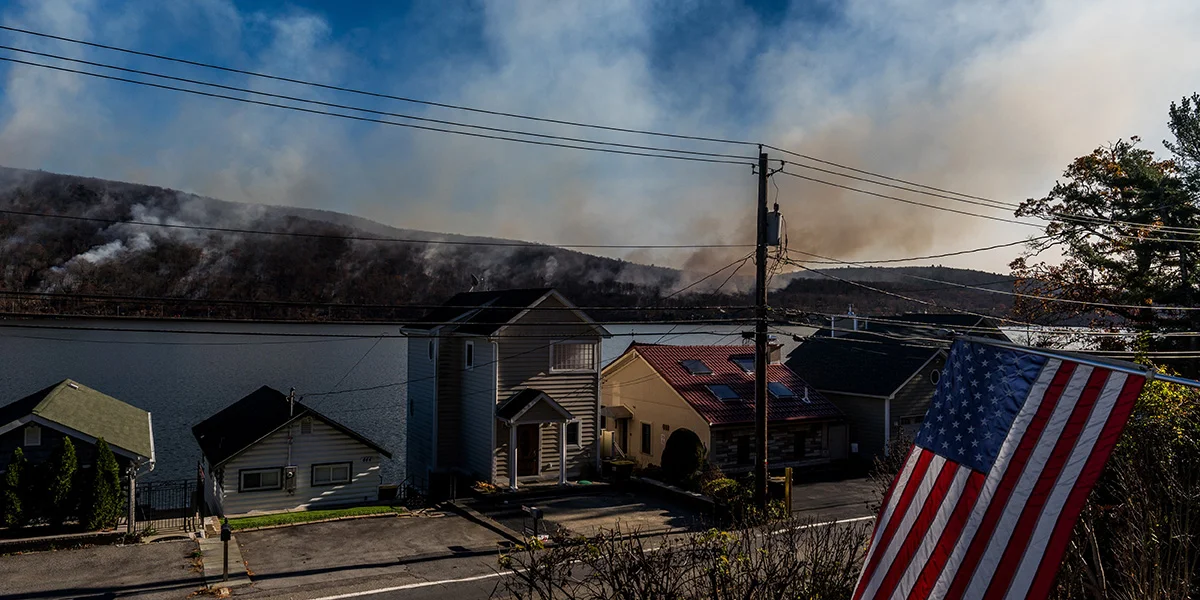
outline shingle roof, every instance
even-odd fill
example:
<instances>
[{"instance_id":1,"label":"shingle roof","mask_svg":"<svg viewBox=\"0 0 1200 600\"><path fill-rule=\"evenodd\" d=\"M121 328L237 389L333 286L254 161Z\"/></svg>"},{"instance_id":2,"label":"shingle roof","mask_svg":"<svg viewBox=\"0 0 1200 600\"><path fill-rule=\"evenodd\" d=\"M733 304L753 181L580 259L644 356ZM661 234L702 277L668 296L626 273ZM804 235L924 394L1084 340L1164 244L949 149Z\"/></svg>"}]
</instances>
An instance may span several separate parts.
<instances>
[{"instance_id":1,"label":"shingle roof","mask_svg":"<svg viewBox=\"0 0 1200 600\"><path fill-rule=\"evenodd\" d=\"M103 438L110 446L147 459L153 457L153 444L151 428L150 413L71 380L67 379L0 408L0 426L29 415L34 415L94 438Z\"/></svg>"},{"instance_id":2,"label":"shingle roof","mask_svg":"<svg viewBox=\"0 0 1200 600\"><path fill-rule=\"evenodd\" d=\"M365 437L299 402L295 403L294 412L289 410L288 398L283 393L268 386L263 386L192 427L192 431L203 453L211 465L219 465L291 421L311 415L390 458L391 453Z\"/></svg>"},{"instance_id":3,"label":"shingle roof","mask_svg":"<svg viewBox=\"0 0 1200 600\"><path fill-rule=\"evenodd\" d=\"M678 346L634 343L627 352L635 351L707 421L714 425L724 425L749 423L754 421L754 375L744 371L731 360L735 357L753 356L753 349L743 346L714 345L708 346ZM783 383L796 394L796 398L782 399L771 397L768 406L768 419L774 421L838 418L843 414L830 402L789 368L781 364L768 365L768 381ZM709 385L727 385L739 394L741 400L719 401L708 388ZM680 362L689 359L701 359L712 371L712 375L692 375ZM808 403L804 400L806 388L808 392Z\"/></svg>"},{"instance_id":4,"label":"shingle roof","mask_svg":"<svg viewBox=\"0 0 1200 600\"><path fill-rule=\"evenodd\" d=\"M431 311L409 326L413 329L433 329L444 323L454 322L450 329L457 332L474 335L491 335L521 313L553 290L552 288L526 288L491 291L459 293L447 300L443 306Z\"/></svg>"},{"instance_id":5,"label":"shingle roof","mask_svg":"<svg viewBox=\"0 0 1200 600\"><path fill-rule=\"evenodd\" d=\"M888 396L900 387L938 352L940 348L902 344L880 336L858 332L839 336L833 339L825 337L812 337L793 350L784 362L819 390L876 396Z\"/></svg>"},{"instance_id":6,"label":"shingle roof","mask_svg":"<svg viewBox=\"0 0 1200 600\"><path fill-rule=\"evenodd\" d=\"M518 391L498 406L495 417L505 421L510 421L540 399L546 402L556 411L560 413L566 418L571 418L571 413L543 391L531 388Z\"/></svg>"}]
</instances>

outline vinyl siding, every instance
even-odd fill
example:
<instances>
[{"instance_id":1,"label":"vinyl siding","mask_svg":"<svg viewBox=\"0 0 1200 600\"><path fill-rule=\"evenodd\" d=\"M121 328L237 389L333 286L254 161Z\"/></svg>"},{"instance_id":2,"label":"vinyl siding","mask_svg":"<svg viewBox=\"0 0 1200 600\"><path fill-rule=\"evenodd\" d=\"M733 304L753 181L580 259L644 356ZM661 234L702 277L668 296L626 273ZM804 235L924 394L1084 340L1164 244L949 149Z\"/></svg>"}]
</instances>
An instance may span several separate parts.
<instances>
[{"instance_id":1,"label":"vinyl siding","mask_svg":"<svg viewBox=\"0 0 1200 600\"><path fill-rule=\"evenodd\" d=\"M461 460L462 397L465 339L452 336L446 336L439 339L437 390L436 437L436 469L446 469L460 466ZM480 350L476 343L476 351Z\"/></svg>"},{"instance_id":2,"label":"vinyl siding","mask_svg":"<svg viewBox=\"0 0 1200 600\"><path fill-rule=\"evenodd\" d=\"M531 388L543 391L569 411L580 423L580 445L567 448L567 473L578 476L587 457L595 455L597 414L599 406L598 373L599 337L586 322L569 310L535 310L527 313L500 332L497 338L499 350L498 376L499 384L498 402L503 402L517 390ZM551 353L550 345L555 336L570 342L588 342L596 345L597 367L589 371L569 372L550 372ZM548 478L557 477L559 456L558 446L559 426L541 426L542 474ZM495 482L508 483L508 428L498 425L496 436L495 463ZM549 297L539 307L564 307L557 299Z\"/></svg>"},{"instance_id":3,"label":"vinyl siding","mask_svg":"<svg viewBox=\"0 0 1200 600\"><path fill-rule=\"evenodd\" d=\"M492 462L492 452L493 448L492 429L495 418L494 413L496 405L494 358L493 344L485 338L474 338L474 369L462 372L462 382L460 446L461 467L468 473L482 481L491 481L493 477Z\"/></svg>"},{"instance_id":4,"label":"vinyl siding","mask_svg":"<svg viewBox=\"0 0 1200 600\"><path fill-rule=\"evenodd\" d=\"M306 509L310 506L370 502L378 498L380 463L383 458L378 452L319 420L314 420L311 433L301 435L299 421L272 434L223 465L221 483L224 490L223 507L225 516L257 512L271 512ZM288 466L288 444L289 428L293 438L290 464L297 467L295 492L290 494L284 490L238 492L239 471L243 469L280 468ZM346 484L312 487L311 482L312 464L349 462L351 466L351 481Z\"/></svg>"},{"instance_id":5,"label":"vinyl siding","mask_svg":"<svg viewBox=\"0 0 1200 600\"><path fill-rule=\"evenodd\" d=\"M931 373L942 370L945 363L945 357L939 354L919 372L914 375L896 394L892 401L890 414L893 421L893 431L898 430L900 418L917 416L922 417L927 413L935 391L936 387L931 378Z\"/></svg>"},{"instance_id":6,"label":"vinyl siding","mask_svg":"<svg viewBox=\"0 0 1200 600\"><path fill-rule=\"evenodd\" d=\"M711 454L713 450L709 424L638 355L613 364L604 372L601 393L603 406L626 406L633 414L629 428L627 456L642 465L659 465L665 440L677 429L689 429L699 437ZM641 423L652 424L651 454L642 453L641 437L642 433ZM616 429L616 422L608 424L609 429Z\"/></svg>"},{"instance_id":7,"label":"vinyl siding","mask_svg":"<svg viewBox=\"0 0 1200 600\"><path fill-rule=\"evenodd\" d=\"M869 459L875 456L881 456L884 445L884 399L878 398L847 395L822 390L823 395L837 406L845 414L849 429L849 442L859 444L859 456Z\"/></svg>"},{"instance_id":8,"label":"vinyl siding","mask_svg":"<svg viewBox=\"0 0 1200 600\"><path fill-rule=\"evenodd\" d=\"M434 433L436 422L437 399L436 364L436 348L434 359L429 358L428 343L435 338L423 337L410 337L409 341L408 354L408 405L406 463L406 472L411 484L425 490L428 485L428 471L434 467Z\"/></svg>"}]
</instances>

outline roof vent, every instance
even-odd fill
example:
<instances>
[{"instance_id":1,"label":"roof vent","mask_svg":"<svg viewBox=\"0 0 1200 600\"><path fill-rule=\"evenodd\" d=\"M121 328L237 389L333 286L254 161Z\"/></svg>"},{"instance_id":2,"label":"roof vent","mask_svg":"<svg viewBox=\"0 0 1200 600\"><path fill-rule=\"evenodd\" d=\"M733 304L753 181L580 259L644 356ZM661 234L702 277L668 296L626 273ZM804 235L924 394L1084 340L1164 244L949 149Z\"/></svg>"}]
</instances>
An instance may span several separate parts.
<instances>
[{"instance_id":1,"label":"roof vent","mask_svg":"<svg viewBox=\"0 0 1200 600\"><path fill-rule=\"evenodd\" d=\"M69 387L73 389L79 389L79 385L74 382L67 381L68 388Z\"/></svg>"}]
</instances>

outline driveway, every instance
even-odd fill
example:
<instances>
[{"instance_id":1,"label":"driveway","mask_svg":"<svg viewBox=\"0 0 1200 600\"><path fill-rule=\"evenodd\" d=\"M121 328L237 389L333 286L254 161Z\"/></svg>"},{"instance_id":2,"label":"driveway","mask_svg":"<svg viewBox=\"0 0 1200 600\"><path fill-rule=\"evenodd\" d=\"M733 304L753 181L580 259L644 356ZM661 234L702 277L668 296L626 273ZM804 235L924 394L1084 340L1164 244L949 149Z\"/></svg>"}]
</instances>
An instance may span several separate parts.
<instances>
[{"instance_id":1,"label":"driveway","mask_svg":"<svg viewBox=\"0 0 1200 600\"><path fill-rule=\"evenodd\" d=\"M860 477L826 481L810 482L798 484L793 487L792 508L794 516L798 518L810 518L817 521L836 520L874 515L875 511L869 507L875 500L875 485L865 477Z\"/></svg>"},{"instance_id":2,"label":"driveway","mask_svg":"<svg viewBox=\"0 0 1200 600\"><path fill-rule=\"evenodd\" d=\"M312 524L240 533L235 534L254 585L233 589L238 596L311 598L335 590L339 593L355 590L453 578L462 574L476 575L497 569L497 554L504 539L492 531L455 514L441 516L372 518Z\"/></svg>"},{"instance_id":3,"label":"driveway","mask_svg":"<svg viewBox=\"0 0 1200 600\"><path fill-rule=\"evenodd\" d=\"M608 491L594 494L575 494L506 503L474 503L473 508L518 533L531 533L532 523L521 509L523 503L543 510L543 531L545 526L559 526L574 534L590 535L609 530L643 533L677 531L704 527L706 522L702 515L691 509L666 499L646 494Z\"/></svg>"},{"instance_id":4,"label":"driveway","mask_svg":"<svg viewBox=\"0 0 1200 600\"><path fill-rule=\"evenodd\" d=\"M0 597L7 599L102 598L181 599L204 587L200 572L193 567L192 552L198 548L196 542L187 540L124 546L97 546L66 550L38 552L0 557Z\"/></svg>"}]
</instances>

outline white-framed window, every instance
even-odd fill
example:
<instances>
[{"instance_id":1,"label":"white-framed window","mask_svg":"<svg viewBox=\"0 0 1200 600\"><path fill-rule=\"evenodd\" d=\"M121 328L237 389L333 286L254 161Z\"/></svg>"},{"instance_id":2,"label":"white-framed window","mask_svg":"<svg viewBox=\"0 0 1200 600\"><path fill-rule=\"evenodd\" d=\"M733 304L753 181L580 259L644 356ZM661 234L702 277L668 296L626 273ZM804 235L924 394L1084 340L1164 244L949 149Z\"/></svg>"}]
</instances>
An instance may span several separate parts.
<instances>
[{"instance_id":1,"label":"white-framed window","mask_svg":"<svg viewBox=\"0 0 1200 600\"><path fill-rule=\"evenodd\" d=\"M581 443L581 425L579 421L574 421L566 423L566 445L578 447Z\"/></svg>"},{"instance_id":2,"label":"white-framed window","mask_svg":"<svg viewBox=\"0 0 1200 600\"><path fill-rule=\"evenodd\" d=\"M941 371L935 369L930 372L930 381L936 386L939 382L941 377Z\"/></svg>"},{"instance_id":3,"label":"white-framed window","mask_svg":"<svg viewBox=\"0 0 1200 600\"><path fill-rule=\"evenodd\" d=\"M464 349L464 367L468 370L472 369L475 365L474 342L472 341L466 341Z\"/></svg>"},{"instance_id":4,"label":"white-framed window","mask_svg":"<svg viewBox=\"0 0 1200 600\"><path fill-rule=\"evenodd\" d=\"M41 446L41 427L36 425L28 425L24 430L24 446Z\"/></svg>"},{"instance_id":5,"label":"white-framed window","mask_svg":"<svg viewBox=\"0 0 1200 600\"><path fill-rule=\"evenodd\" d=\"M321 486L341 484L350 482L351 476L351 471L352 463L348 462L342 462L339 463L314 464L312 467L312 474L311 485L316 486Z\"/></svg>"},{"instance_id":6,"label":"white-framed window","mask_svg":"<svg viewBox=\"0 0 1200 600\"><path fill-rule=\"evenodd\" d=\"M596 369L596 344L589 342L559 342L551 345L551 371L590 371Z\"/></svg>"},{"instance_id":7,"label":"white-framed window","mask_svg":"<svg viewBox=\"0 0 1200 600\"><path fill-rule=\"evenodd\" d=\"M434 360L435 356L435 341L432 339L428 341L428 357L430 361Z\"/></svg>"},{"instance_id":8,"label":"white-framed window","mask_svg":"<svg viewBox=\"0 0 1200 600\"><path fill-rule=\"evenodd\" d=\"M303 417L300 423L300 434L311 434L313 425L313 419L310 417Z\"/></svg>"},{"instance_id":9,"label":"white-framed window","mask_svg":"<svg viewBox=\"0 0 1200 600\"><path fill-rule=\"evenodd\" d=\"M239 492L244 492L278 490L282 489L282 468L276 467L275 468L253 469L245 469L239 470Z\"/></svg>"}]
</instances>

